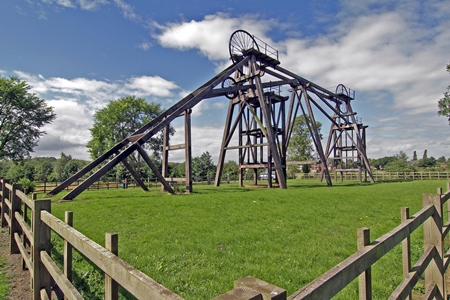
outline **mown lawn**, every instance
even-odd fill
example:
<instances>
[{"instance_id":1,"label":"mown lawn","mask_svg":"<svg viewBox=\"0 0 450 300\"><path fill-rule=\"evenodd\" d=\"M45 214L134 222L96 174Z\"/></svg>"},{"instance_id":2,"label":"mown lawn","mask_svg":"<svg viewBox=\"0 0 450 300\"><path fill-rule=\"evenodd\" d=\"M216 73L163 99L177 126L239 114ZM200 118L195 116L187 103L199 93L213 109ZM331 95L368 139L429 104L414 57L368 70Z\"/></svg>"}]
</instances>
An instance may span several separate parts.
<instances>
[{"instance_id":1,"label":"mown lawn","mask_svg":"<svg viewBox=\"0 0 450 300\"><path fill-rule=\"evenodd\" d=\"M188 195L170 195L156 191L147 193L139 189L86 191L72 202L52 202L52 213L62 219L66 210L74 211L74 227L103 246L105 232L114 231L119 234L119 256L163 285L186 299L209 299L232 289L234 280L250 275L286 289L289 295L302 287L356 251L356 228L365 227L371 228L371 240L376 239L400 224L400 207L408 206L412 215L421 208L422 193L435 193L438 187L445 187L446 181L424 181L363 184L352 182L337 183L332 188L313 180L288 181L288 190L240 188L235 184L224 184L220 187L206 186L194 186L195 193ZM401 249L397 248L373 267L373 283L374 299L386 299L402 278ZM90 266L78 265L77 276L83 282L94 282L101 278ZM357 283L354 282L335 299L357 299ZM418 258L422 249L421 238L422 232L417 232L413 240L414 258ZM83 286L89 299L101 298L101 284L99 290L90 290Z\"/></svg>"}]
</instances>

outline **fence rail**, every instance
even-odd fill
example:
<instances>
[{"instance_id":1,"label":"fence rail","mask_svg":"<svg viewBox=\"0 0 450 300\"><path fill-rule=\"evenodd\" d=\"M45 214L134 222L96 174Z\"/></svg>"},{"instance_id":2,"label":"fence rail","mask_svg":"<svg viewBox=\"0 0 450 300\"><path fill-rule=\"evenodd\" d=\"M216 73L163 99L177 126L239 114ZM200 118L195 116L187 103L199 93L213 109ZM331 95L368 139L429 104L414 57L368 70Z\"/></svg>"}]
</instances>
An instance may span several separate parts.
<instances>
[{"instance_id":1,"label":"fence rail","mask_svg":"<svg viewBox=\"0 0 450 300\"><path fill-rule=\"evenodd\" d=\"M304 287L287 297L285 290L250 276L235 281L235 289L213 298L217 300L232 299L276 299L281 300L330 299L358 277L359 283L359 298L367 300L372 299L372 280L371 267L382 257L398 245L402 244L403 280L388 299L410 299L415 284L424 276L426 292L423 299L447 299L444 274L450 263L450 251L444 254L444 240L450 230L450 215L444 225L443 206L447 202L447 210L450 211L450 185L447 185L447 191L444 195L441 188L436 194L423 194L423 209L409 217L409 208L401 208L402 223L376 240L370 241L370 231L367 227L358 229L358 251ZM1 188L1 226L9 228L10 238L10 253L22 255L24 269L30 272L33 291L33 299L51 299L52 279L67 299L83 299L72 283L72 250L75 249L105 273L105 299L117 299L119 285L139 299L183 299L177 295L118 257L117 233L106 233L106 244L104 248L71 227L73 216L71 212L66 212L65 221L60 220L51 214L51 201L46 199L42 200L30 199L21 190L21 185L9 184L7 180L0 180ZM424 233L424 252L418 261L411 267L410 235L422 225ZM56 234L64 240L63 271L59 268L50 255L51 243L51 234Z\"/></svg>"},{"instance_id":2,"label":"fence rail","mask_svg":"<svg viewBox=\"0 0 450 300\"><path fill-rule=\"evenodd\" d=\"M372 173L375 181L399 181L403 180L407 181L416 180L450 180L450 172L446 171L441 172L441 171L415 172L394 172L376 171ZM350 180L359 180L359 176L358 172L342 172L342 175L336 172L334 178L335 181ZM316 179L320 178L320 173L301 173L297 175L297 178L302 179Z\"/></svg>"}]
</instances>

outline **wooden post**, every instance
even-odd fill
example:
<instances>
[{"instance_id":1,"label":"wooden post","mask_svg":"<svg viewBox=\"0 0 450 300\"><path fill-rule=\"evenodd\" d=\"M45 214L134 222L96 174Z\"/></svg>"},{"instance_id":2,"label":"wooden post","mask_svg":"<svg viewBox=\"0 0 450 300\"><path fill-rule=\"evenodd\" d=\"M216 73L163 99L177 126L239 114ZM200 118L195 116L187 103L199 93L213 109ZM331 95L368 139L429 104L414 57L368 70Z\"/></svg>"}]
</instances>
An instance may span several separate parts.
<instances>
[{"instance_id":1,"label":"wooden post","mask_svg":"<svg viewBox=\"0 0 450 300\"><path fill-rule=\"evenodd\" d=\"M48 296L50 296L51 288L51 276L45 268L40 259L40 252L45 251L50 255L50 247L51 243L50 228L43 223L40 217L41 211L51 211L51 200L36 200L34 203L34 209L32 213L32 223L33 243L31 251L33 270L32 282L33 292L33 300L40 300L40 290L45 289Z\"/></svg>"},{"instance_id":2,"label":"wooden post","mask_svg":"<svg viewBox=\"0 0 450 300\"><path fill-rule=\"evenodd\" d=\"M9 180L3 179L2 182L2 189L1 208L1 227L5 227L7 224L5 217L6 209L7 211L7 206L5 202L5 198L8 199L10 198L10 192L5 185L9 183Z\"/></svg>"},{"instance_id":3,"label":"wooden post","mask_svg":"<svg viewBox=\"0 0 450 300\"><path fill-rule=\"evenodd\" d=\"M69 281L72 282L72 274L73 252L73 248L71 244L68 241L64 240L64 254L63 258L64 262L63 261L64 274ZM73 225L73 212L71 211L65 211L65 223L72 227ZM68 297L64 297L65 300Z\"/></svg>"},{"instance_id":4,"label":"wooden post","mask_svg":"<svg viewBox=\"0 0 450 300\"><path fill-rule=\"evenodd\" d=\"M409 236L402 241L402 254L403 274L404 279L408 274L410 272L411 266L411 257L410 240L410 236ZM409 218L409 208L407 207L402 207L401 210L401 223L406 222ZM412 293L411 293L407 296L406 300L411 300L412 298Z\"/></svg>"},{"instance_id":5,"label":"wooden post","mask_svg":"<svg viewBox=\"0 0 450 300\"><path fill-rule=\"evenodd\" d=\"M111 277L106 274L105 275L105 300L117 300L118 298L118 283L111 278ZM109 232L105 234L105 248L110 251L117 256L118 254L118 234L113 232Z\"/></svg>"},{"instance_id":6,"label":"wooden post","mask_svg":"<svg viewBox=\"0 0 450 300\"><path fill-rule=\"evenodd\" d=\"M9 224L10 228L10 254L15 254L20 253L19 247L15 239L15 233L19 233L20 235L20 226L15 216L15 212L19 212L21 208L21 201L17 196L16 194L17 190L21 190L21 185L17 184L13 184L12 186L11 193L11 208L9 214L11 223Z\"/></svg>"},{"instance_id":7,"label":"wooden post","mask_svg":"<svg viewBox=\"0 0 450 300\"><path fill-rule=\"evenodd\" d=\"M192 193L193 189L192 182L192 145L191 122L191 117L192 109L188 109L185 113L185 166L186 188L186 192L188 193Z\"/></svg>"},{"instance_id":8,"label":"wooden post","mask_svg":"<svg viewBox=\"0 0 450 300\"><path fill-rule=\"evenodd\" d=\"M444 252L443 248L442 231L442 225L443 221L442 214L442 208L441 195L423 194L423 206L433 205L435 208L435 213L428 220L424 222L424 249L426 249L430 246L436 247L437 253L425 271L425 289L427 290L434 285L436 285L438 293L437 297L434 299L443 299L446 295L443 265L443 256Z\"/></svg>"},{"instance_id":9,"label":"wooden post","mask_svg":"<svg viewBox=\"0 0 450 300\"><path fill-rule=\"evenodd\" d=\"M371 272L371 268L369 268L359 276L359 300L372 300L372 293ZM358 250L362 250L365 246L370 244L370 228L358 228Z\"/></svg>"}]
</instances>

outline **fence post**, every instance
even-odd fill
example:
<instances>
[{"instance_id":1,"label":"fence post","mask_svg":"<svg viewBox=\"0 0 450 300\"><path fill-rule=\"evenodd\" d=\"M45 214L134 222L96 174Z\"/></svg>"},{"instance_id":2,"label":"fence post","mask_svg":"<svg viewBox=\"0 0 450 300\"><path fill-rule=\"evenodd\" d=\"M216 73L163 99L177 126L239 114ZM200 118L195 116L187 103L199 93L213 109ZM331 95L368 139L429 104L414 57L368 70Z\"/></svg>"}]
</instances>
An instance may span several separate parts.
<instances>
[{"instance_id":1,"label":"fence post","mask_svg":"<svg viewBox=\"0 0 450 300\"><path fill-rule=\"evenodd\" d=\"M372 300L372 295L371 272L371 268L368 268L367 270L360 274L358 279L359 283L359 300ZM358 250L362 250L366 245L370 244L370 228L358 228Z\"/></svg>"},{"instance_id":2,"label":"fence post","mask_svg":"<svg viewBox=\"0 0 450 300\"><path fill-rule=\"evenodd\" d=\"M10 199L10 195L9 191L5 185L9 183L9 180L3 179L2 180L2 190L1 209L1 227L5 227L7 224L5 217L5 213L7 206L5 202L5 198Z\"/></svg>"},{"instance_id":3,"label":"fence post","mask_svg":"<svg viewBox=\"0 0 450 300\"><path fill-rule=\"evenodd\" d=\"M425 221L423 226L424 230L424 249L430 246L436 246L437 254L430 263L425 272L425 288L427 292L431 286L435 285L440 295L435 298L438 299L442 299L446 296L443 265L443 251L442 228L443 219L442 216L442 208L441 195L429 194L423 194L423 206L432 205L435 207L435 213L426 221Z\"/></svg>"},{"instance_id":4,"label":"fence post","mask_svg":"<svg viewBox=\"0 0 450 300\"><path fill-rule=\"evenodd\" d=\"M69 281L72 282L72 272L73 254L73 250L72 246L68 241L64 240L64 249L63 262L64 274ZM73 225L73 212L71 211L65 211L65 223L70 226L72 227ZM67 299L65 295L64 299Z\"/></svg>"},{"instance_id":5,"label":"fence post","mask_svg":"<svg viewBox=\"0 0 450 300\"><path fill-rule=\"evenodd\" d=\"M33 294L33 299L36 300L40 299L40 290L45 289L48 296L50 296L51 286L51 277L50 275L41 262L40 255L40 251L45 251L50 254L51 237L50 236L50 229L46 224L42 222L40 216L42 211L51 211L51 201L48 199L34 201L34 208L32 214L32 225L33 243L31 251L33 270L32 282Z\"/></svg>"},{"instance_id":6,"label":"fence post","mask_svg":"<svg viewBox=\"0 0 450 300\"><path fill-rule=\"evenodd\" d=\"M118 298L118 283L111 278L111 277L106 274L105 275L105 300L117 300ZM105 235L105 248L110 251L115 255L117 256L118 254L118 234L113 232L107 232Z\"/></svg>"},{"instance_id":7,"label":"fence post","mask_svg":"<svg viewBox=\"0 0 450 300\"><path fill-rule=\"evenodd\" d=\"M411 255L410 240L410 236L407 236L402 242L402 254L403 276L404 279L407 276L410 271L411 267ZM409 208L407 207L402 207L401 210L401 223L406 222L409 218ZM406 299L408 300L412 299L412 293L410 293L407 297Z\"/></svg>"},{"instance_id":8,"label":"fence post","mask_svg":"<svg viewBox=\"0 0 450 300\"><path fill-rule=\"evenodd\" d=\"M21 190L21 185L17 184L13 184L12 186L11 193L11 208L9 213L10 217L10 220L11 224L9 224L10 228L10 254L15 254L20 253L18 244L17 243L15 239L15 233L21 234L20 233L20 226L15 216L15 212L20 212L21 208L21 201L17 196L16 194L17 190Z\"/></svg>"}]
</instances>

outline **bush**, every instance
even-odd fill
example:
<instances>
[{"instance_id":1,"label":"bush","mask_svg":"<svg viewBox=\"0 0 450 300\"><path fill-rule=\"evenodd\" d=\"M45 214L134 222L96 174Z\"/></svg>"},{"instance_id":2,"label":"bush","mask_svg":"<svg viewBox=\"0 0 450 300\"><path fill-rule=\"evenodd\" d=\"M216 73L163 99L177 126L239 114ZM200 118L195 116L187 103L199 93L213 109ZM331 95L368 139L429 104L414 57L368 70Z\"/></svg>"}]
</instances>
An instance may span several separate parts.
<instances>
[{"instance_id":1,"label":"bush","mask_svg":"<svg viewBox=\"0 0 450 300\"><path fill-rule=\"evenodd\" d=\"M33 192L36 186L36 184L35 182L30 180L30 179L23 177L25 178L20 179L18 183L22 185L22 188L25 194L28 194Z\"/></svg>"}]
</instances>

